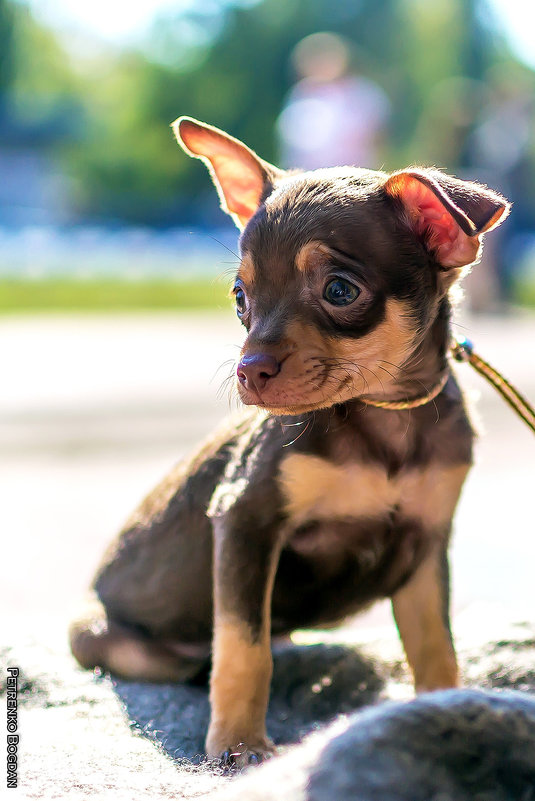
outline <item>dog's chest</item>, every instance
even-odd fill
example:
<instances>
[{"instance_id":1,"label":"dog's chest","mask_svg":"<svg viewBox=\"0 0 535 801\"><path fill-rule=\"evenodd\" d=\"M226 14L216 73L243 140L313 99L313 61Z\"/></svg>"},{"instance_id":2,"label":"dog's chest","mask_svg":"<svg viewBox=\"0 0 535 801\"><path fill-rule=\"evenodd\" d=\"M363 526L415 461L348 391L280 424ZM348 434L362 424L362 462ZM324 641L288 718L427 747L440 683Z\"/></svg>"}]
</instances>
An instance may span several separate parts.
<instances>
[{"instance_id":1,"label":"dog's chest","mask_svg":"<svg viewBox=\"0 0 535 801\"><path fill-rule=\"evenodd\" d=\"M411 525L430 535L447 530L467 471L467 465L447 465L432 463L424 467L414 467L403 469L391 476L379 465L349 461L339 464L315 455L296 453L289 455L280 465L279 482L288 522L288 545L302 554L331 554L337 551L374 551L376 544L369 532L387 524L391 527Z\"/></svg>"}]
</instances>

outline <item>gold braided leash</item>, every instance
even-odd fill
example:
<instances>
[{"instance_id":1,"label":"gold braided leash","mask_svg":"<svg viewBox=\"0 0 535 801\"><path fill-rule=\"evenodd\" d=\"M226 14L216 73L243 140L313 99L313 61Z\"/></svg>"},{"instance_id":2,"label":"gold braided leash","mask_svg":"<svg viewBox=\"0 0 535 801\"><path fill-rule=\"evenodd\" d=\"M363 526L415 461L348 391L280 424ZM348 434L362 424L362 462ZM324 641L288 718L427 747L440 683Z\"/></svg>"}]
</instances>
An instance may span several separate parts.
<instances>
[{"instance_id":1,"label":"gold braided leash","mask_svg":"<svg viewBox=\"0 0 535 801\"><path fill-rule=\"evenodd\" d=\"M457 362L469 362L476 371L488 380L531 429L535 432L535 411L526 399L494 368L474 352L472 343L466 338L455 338L451 345L451 355ZM439 382L425 395L403 401L383 401L361 398L365 404L379 408L391 410L407 410L422 406L432 401L441 393L449 377L449 369L441 378Z\"/></svg>"},{"instance_id":2,"label":"gold braided leash","mask_svg":"<svg viewBox=\"0 0 535 801\"><path fill-rule=\"evenodd\" d=\"M488 380L531 429L535 433L535 411L528 401L494 368L474 352L472 343L467 338L458 338L451 344L451 352L454 359L459 362L469 362L475 370Z\"/></svg>"}]
</instances>

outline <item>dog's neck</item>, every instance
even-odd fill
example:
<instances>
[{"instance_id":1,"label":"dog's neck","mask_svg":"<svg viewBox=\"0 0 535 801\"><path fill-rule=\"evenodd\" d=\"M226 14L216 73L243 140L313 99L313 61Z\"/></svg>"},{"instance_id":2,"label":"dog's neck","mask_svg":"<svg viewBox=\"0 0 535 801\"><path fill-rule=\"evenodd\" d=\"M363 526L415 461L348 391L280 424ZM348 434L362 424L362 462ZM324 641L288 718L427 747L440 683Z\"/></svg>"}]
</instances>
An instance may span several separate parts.
<instances>
[{"instance_id":1,"label":"dog's neck","mask_svg":"<svg viewBox=\"0 0 535 801\"><path fill-rule=\"evenodd\" d=\"M451 316L451 306L448 298L444 296L439 303L433 319L423 330L416 345L407 359L402 365L393 365L387 369L396 379L394 386L391 381L382 398L378 396L372 400L402 401L422 398L429 394L440 384L448 370L448 355L451 336L450 324Z\"/></svg>"}]
</instances>

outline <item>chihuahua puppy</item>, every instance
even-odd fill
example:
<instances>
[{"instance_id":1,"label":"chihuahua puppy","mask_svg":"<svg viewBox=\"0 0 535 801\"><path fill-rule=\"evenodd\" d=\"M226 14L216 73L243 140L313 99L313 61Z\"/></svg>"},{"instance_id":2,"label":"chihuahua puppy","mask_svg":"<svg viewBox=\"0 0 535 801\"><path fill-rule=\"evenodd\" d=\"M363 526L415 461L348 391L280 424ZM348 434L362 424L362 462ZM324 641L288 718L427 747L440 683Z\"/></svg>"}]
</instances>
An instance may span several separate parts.
<instances>
[{"instance_id":1,"label":"chihuahua puppy","mask_svg":"<svg viewBox=\"0 0 535 801\"><path fill-rule=\"evenodd\" d=\"M211 720L206 742L207 755L242 765L259 761L274 750L264 727L272 667L270 638L299 628L329 626L380 598L389 598L418 692L457 685L457 665L449 627L447 549L453 513L472 458L473 434L456 380L449 370L451 287L480 253L482 235L502 222L510 209L506 199L485 187L447 176L437 170L409 168L392 174L348 167L287 173L262 160L246 145L215 128L183 116L173 125L180 146L207 165L225 210L242 229L240 262L233 288L237 313L247 332L237 368L237 389L249 410L214 434L190 460L180 464L142 503L106 555L94 582L96 610L71 625L71 650L84 668L99 666L125 678L178 682L196 676L211 654Z\"/></svg>"}]
</instances>

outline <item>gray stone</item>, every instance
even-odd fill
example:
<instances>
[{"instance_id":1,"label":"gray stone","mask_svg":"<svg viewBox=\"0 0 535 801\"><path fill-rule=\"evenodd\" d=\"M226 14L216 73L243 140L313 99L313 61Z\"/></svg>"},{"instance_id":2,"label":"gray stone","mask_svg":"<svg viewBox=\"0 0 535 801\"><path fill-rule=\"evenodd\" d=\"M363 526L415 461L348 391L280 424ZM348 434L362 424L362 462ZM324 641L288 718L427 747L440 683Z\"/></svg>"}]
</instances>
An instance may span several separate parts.
<instances>
[{"instance_id":1,"label":"gray stone","mask_svg":"<svg viewBox=\"0 0 535 801\"><path fill-rule=\"evenodd\" d=\"M355 717L349 729L329 743L320 756L309 781L307 801L341 801L358 797L360 801L473 801L528 801L535 798L535 699L523 693L509 691L501 693L477 690L451 690L425 695L407 704L393 704L371 709Z\"/></svg>"},{"instance_id":2,"label":"gray stone","mask_svg":"<svg viewBox=\"0 0 535 801\"><path fill-rule=\"evenodd\" d=\"M20 667L19 686L19 798L77 798L130 799L207 798L230 801L337 801L355 796L356 786L363 801L419 801L409 781L420 787L422 776L436 777L439 787L425 797L440 801L475 799L482 801L532 800L535 794L513 795L465 790L462 784L453 792L437 767L445 751L436 744L450 742L450 784L470 768L476 777L506 769L508 776L522 774L515 766L524 764L529 778L530 754L534 754L535 628L526 624L503 631L495 641L458 648L464 681L472 687L486 687L486 692L434 694L403 705L392 701L410 696L410 683L394 638L359 649L347 644L302 646L290 645L276 647L268 727L282 754L240 776L225 776L217 764L204 761L202 747L208 716L207 685L148 685L95 676L76 667L65 646L63 633L42 632L40 637L22 637L1 651L3 665ZM455 760L466 748L475 748L473 764ZM391 782L392 788L376 790L371 779L374 775ZM451 737L444 739L444 726L450 726ZM475 631L464 642L474 643ZM504 690L517 690L514 696Z\"/></svg>"}]
</instances>

